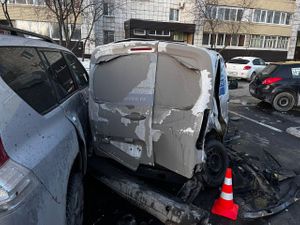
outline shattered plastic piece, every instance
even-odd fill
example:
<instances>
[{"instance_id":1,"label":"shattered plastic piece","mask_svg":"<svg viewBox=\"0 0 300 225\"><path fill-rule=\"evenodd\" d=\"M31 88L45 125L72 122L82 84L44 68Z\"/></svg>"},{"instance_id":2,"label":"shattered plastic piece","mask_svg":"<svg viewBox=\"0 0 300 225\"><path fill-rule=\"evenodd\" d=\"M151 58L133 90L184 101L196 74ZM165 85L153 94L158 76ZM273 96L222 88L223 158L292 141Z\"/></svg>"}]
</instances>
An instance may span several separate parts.
<instances>
[{"instance_id":1,"label":"shattered plastic piece","mask_svg":"<svg viewBox=\"0 0 300 225\"><path fill-rule=\"evenodd\" d=\"M300 189L299 186L297 186L295 182L290 182L290 189L286 196L284 198L279 201L277 205L269 207L262 209L250 211L244 211L243 216L245 218L256 218L263 217L275 214L282 211L288 207L290 205L295 202L299 200L299 198L297 198L297 195Z\"/></svg>"},{"instance_id":2,"label":"shattered plastic piece","mask_svg":"<svg viewBox=\"0 0 300 225\"><path fill-rule=\"evenodd\" d=\"M241 120L241 117L236 117L238 116L234 117L232 117L229 119L233 121L237 121Z\"/></svg>"}]
</instances>

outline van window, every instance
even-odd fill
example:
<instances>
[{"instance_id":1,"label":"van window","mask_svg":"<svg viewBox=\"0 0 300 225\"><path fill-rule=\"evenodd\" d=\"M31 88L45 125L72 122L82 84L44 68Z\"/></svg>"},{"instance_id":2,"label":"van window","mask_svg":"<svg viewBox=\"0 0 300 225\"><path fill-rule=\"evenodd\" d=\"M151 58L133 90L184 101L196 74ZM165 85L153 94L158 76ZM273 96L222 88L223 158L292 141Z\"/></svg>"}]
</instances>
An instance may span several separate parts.
<instances>
[{"instance_id":1,"label":"van window","mask_svg":"<svg viewBox=\"0 0 300 225\"><path fill-rule=\"evenodd\" d=\"M170 56L162 54L159 54L158 59L157 71L156 75L155 94L155 100L154 102L156 106L159 106L173 108L184 108L188 109L194 106L200 94L199 80L200 76L197 70L191 68L193 67L187 67L188 63L181 62L174 58ZM184 59L181 59L182 62Z\"/></svg>"},{"instance_id":2,"label":"van window","mask_svg":"<svg viewBox=\"0 0 300 225\"><path fill-rule=\"evenodd\" d=\"M142 105L141 101L146 97L154 98L153 97L143 95L145 89L152 88L146 84L140 87L138 87L147 77L149 71L149 67L151 62L151 57L155 54L141 54L141 55L119 56L121 57L113 58L106 62L102 62L96 66L94 73L93 81L93 85L92 89L94 93L94 97L102 101L105 101L113 103L122 103L128 105ZM134 90L135 88L135 94L129 94ZM143 98L139 98L142 96Z\"/></svg>"},{"instance_id":3,"label":"van window","mask_svg":"<svg viewBox=\"0 0 300 225\"><path fill-rule=\"evenodd\" d=\"M44 114L47 110L48 111L52 108L57 104L55 94L52 88L48 75L44 69L44 65L38 55L37 51L33 48L11 47L0 47L0 75L3 80L29 105L40 114Z\"/></svg>"}]
</instances>

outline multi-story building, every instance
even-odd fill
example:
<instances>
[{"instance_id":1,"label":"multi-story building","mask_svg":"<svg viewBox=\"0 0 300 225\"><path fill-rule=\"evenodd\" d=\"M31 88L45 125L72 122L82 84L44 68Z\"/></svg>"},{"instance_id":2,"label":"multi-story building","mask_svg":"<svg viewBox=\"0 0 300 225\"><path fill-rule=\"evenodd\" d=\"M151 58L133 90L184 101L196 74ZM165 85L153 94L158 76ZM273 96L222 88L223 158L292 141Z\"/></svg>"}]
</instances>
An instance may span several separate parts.
<instances>
[{"instance_id":1,"label":"multi-story building","mask_svg":"<svg viewBox=\"0 0 300 225\"><path fill-rule=\"evenodd\" d=\"M182 1L178 0L115 0L117 1L105 3L103 10L103 17L96 23L95 30L97 44L104 44L109 42L116 41L126 38L137 38L160 39L171 41L181 41L192 44L200 45L199 38L200 34L197 33L198 29L194 23L194 16L192 12L192 8L188 7L192 4L187 4Z\"/></svg>"},{"instance_id":2,"label":"multi-story building","mask_svg":"<svg viewBox=\"0 0 300 225\"><path fill-rule=\"evenodd\" d=\"M162 39L170 41L181 41L199 46L210 48L213 46L218 51L222 50L221 53L226 60L235 56L246 55L262 57L265 61L276 61L289 60L294 58L295 47L296 43L295 37L291 37L293 24L296 23L294 15L295 9L295 1L285 0L248 0L238 1L228 0L210 1L219 4L214 9L214 19L219 20L221 25L214 28L212 33L212 27L205 25L204 20L205 14L201 14L198 3L205 0L190 1L186 0L116 0L113 4L119 4L119 7L114 7L112 3L107 3L104 15L100 21L96 24L95 31L97 41L96 45L127 38L141 38ZM225 23L230 23L231 27L235 22L240 29L233 31L226 26ZM209 4L210 0L205 3Z\"/></svg>"},{"instance_id":3,"label":"multi-story building","mask_svg":"<svg viewBox=\"0 0 300 225\"><path fill-rule=\"evenodd\" d=\"M97 45L103 44L127 38L163 39L169 41L179 41L209 48L213 47L222 54L225 59L241 55L258 56L267 61L276 61L300 59L300 0L295 1L289 0L205 0L105 0L98 0L102 5L102 15L95 25L93 33L93 37L86 47L86 53L90 54ZM49 36L58 41L58 25L55 18L45 12L45 0L9 0L8 8L10 16L17 28L25 29ZM83 18L79 20L77 32L74 37L73 43L85 37L88 32L90 21ZM219 21L219 26L213 27L204 22L210 19ZM1 10L0 15L0 24L5 22L5 18ZM209 18L206 13L200 13L210 8L211 13ZM199 9L199 2L207 2L200 6L207 9ZM218 3L209 7L210 2ZM235 30L229 27L236 24ZM80 51L81 46L74 50Z\"/></svg>"},{"instance_id":4,"label":"multi-story building","mask_svg":"<svg viewBox=\"0 0 300 225\"><path fill-rule=\"evenodd\" d=\"M13 24L15 28L23 29L44 35L48 36L55 40L59 41L59 27L57 21L55 17L46 6L45 0L8 0L8 12ZM73 50L75 54L80 55L82 43L77 43L81 38L81 18L78 18L77 27L69 48L72 48L75 44L79 45L75 48ZM4 15L4 14L1 8L0 13L0 24L4 25L8 24Z\"/></svg>"}]
</instances>

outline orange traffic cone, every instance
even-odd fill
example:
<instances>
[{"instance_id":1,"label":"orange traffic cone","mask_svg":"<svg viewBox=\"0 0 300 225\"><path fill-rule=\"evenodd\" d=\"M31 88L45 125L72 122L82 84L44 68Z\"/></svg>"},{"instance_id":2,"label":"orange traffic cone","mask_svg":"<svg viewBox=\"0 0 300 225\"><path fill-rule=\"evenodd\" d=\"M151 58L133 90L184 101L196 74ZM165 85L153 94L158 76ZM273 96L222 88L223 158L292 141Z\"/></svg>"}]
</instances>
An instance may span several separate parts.
<instances>
[{"instance_id":1,"label":"orange traffic cone","mask_svg":"<svg viewBox=\"0 0 300 225\"><path fill-rule=\"evenodd\" d=\"M226 172L226 174L222 188L220 198L215 200L212 210L212 213L220 215L235 220L237 219L238 210L239 206L238 205L233 203L233 198L232 179L232 172L230 168L228 168Z\"/></svg>"}]
</instances>

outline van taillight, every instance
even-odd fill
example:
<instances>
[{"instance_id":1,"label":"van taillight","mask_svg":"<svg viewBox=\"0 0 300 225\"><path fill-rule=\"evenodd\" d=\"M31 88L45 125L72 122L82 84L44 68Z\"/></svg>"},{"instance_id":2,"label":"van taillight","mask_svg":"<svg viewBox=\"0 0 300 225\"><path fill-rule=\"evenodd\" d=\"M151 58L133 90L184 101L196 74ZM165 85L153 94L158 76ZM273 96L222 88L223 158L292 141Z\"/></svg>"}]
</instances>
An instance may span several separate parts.
<instances>
[{"instance_id":1,"label":"van taillight","mask_svg":"<svg viewBox=\"0 0 300 225\"><path fill-rule=\"evenodd\" d=\"M131 48L130 51L152 51L152 48Z\"/></svg>"},{"instance_id":2,"label":"van taillight","mask_svg":"<svg viewBox=\"0 0 300 225\"><path fill-rule=\"evenodd\" d=\"M283 79L284 78L276 77L271 77L273 78L268 78L262 82L262 84L267 85L274 83Z\"/></svg>"},{"instance_id":3,"label":"van taillight","mask_svg":"<svg viewBox=\"0 0 300 225\"><path fill-rule=\"evenodd\" d=\"M251 69L251 66L246 66L242 69L244 70L248 70Z\"/></svg>"},{"instance_id":4,"label":"van taillight","mask_svg":"<svg viewBox=\"0 0 300 225\"><path fill-rule=\"evenodd\" d=\"M9 158L9 157L6 152L3 145L1 138L0 136L0 166L2 166Z\"/></svg>"}]
</instances>

